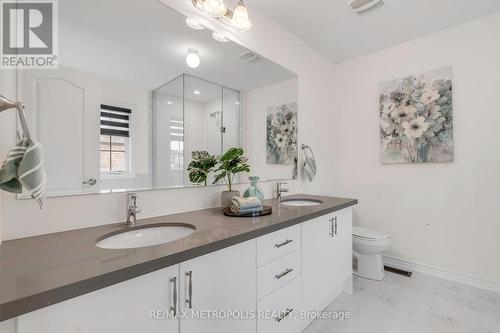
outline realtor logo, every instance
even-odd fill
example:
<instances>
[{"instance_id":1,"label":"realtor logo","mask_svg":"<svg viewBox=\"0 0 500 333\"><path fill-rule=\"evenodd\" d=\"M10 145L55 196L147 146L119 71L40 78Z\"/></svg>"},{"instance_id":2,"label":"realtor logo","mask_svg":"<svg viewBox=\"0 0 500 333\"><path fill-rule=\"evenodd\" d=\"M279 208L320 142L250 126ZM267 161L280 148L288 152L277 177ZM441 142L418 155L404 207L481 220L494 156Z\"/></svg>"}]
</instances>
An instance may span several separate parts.
<instances>
[{"instance_id":1,"label":"realtor logo","mask_svg":"<svg viewBox=\"0 0 500 333\"><path fill-rule=\"evenodd\" d=\"M2 57L1 67L6 68L57 68L57 63L56 47L57 43L57 2L54 0L36 1L38 0L25 1L21 0L15 2L11 1L2 1L1 5L2 31L1 35Z\"/></svg>"}]
</instances>

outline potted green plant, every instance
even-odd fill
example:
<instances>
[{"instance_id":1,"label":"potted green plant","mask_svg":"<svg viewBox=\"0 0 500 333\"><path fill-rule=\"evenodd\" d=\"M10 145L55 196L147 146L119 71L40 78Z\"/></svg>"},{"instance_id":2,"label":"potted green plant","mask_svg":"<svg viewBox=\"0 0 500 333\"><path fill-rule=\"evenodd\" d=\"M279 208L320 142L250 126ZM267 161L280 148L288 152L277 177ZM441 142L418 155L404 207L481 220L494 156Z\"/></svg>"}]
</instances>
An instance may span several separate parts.
<instances>
[{"instance_id":1,"label":"potted green plant","mask_svg":"<svg viewBox=\"0 0 500 333\"><path fill-rule=\"evenodd\" d=\"M221 199L221 205L223 208L231 205L233 196L239 196L239 191L233 191L233 185L236 174L243 172L250 172L250 167L247 163L248 159L243 156L244 150L241 148L232 147L220 157L218 167L215 171L215 178L213 182L214 184L222 180L224 181L228 188L227 190L222 192Z\"/></svg>"},{"instance_id":2,"label":"potted green plant","mask_svg":"<svg viewBox=\"0 0 500 333\"><path fill-rule=\"evenodd\" d=\"M195 184L199 184L203 183L206 187L209 174L218 162L217 156L211 155L206 151L193 151L192 154L192 160L188 166L187 170L188 172L190 181Z\"/></svg>"}]
</instances>

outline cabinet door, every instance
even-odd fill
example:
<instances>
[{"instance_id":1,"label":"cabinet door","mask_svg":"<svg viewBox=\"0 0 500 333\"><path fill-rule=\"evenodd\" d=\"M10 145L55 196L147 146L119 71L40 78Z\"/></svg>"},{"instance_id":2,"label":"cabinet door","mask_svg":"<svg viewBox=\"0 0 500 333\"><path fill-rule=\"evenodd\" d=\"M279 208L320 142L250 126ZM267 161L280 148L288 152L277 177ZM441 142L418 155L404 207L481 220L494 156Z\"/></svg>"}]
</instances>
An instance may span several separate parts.
<instances>
[{"instance_id":1,"label":"cabinet door","mask_svg":"<svg viewBox=\"0 0 500 333\"><path fill-rule=\"evenodd\" d=\"M311 311L323 310L327 306L341 293L343 282L349 277L352 265L350 263L352 260L352 243L351 209L346 209L305 222L302 226L302 247L303 305L304 310Z\"/></svg>"},{"instance_id":2,"label":"cabinet door","mask_svg":"<svg viewBox=\"0 0 500 333\"><path fill-rule=\"evenodd\" d=\"M256 240L251 240L180 264L181 298L181 310L186 311L180 322L180 332L185 333L220 333L224 332L255 333L256 329L256 319L235 319L227 318L215 319L206 317L210 315L226 315L228 311L238 315L247 312L255 313L256 307Z\"/></svg>"},{"instance_id":3,"label":"cabinet door","mask_svg":"<svg viewBox=\"0 0 500 333\"><path fill-rule=\"evenodd\" d=\"M18 328L17 333L79 333L83 332L102 333L118 332L123 333L130 333L145 332L178 333L179 319L167 319L162 315L173 307L174 289L178 286L178 265L151 273L66 301L18 317ZM174 281L177 282L177 286L174 287Z\"/></svg>"},{"instance_id":4,"label":"cabinet door","mask_svg":"<svg viewBox=\"0 0 500 333\"><path fill-rule=\"evenodd\" d=\"M348 278L352 278L352 208L348 208L340 211L336 212L337 220L337 225L335 238L337 242L337 251L335 251L335 257L334 261L336 264L335 272L336 280L335 285L339 284L342 285ZM346 292L352 295L352 290L342 289Z\"/></svg>"}]
</instances>

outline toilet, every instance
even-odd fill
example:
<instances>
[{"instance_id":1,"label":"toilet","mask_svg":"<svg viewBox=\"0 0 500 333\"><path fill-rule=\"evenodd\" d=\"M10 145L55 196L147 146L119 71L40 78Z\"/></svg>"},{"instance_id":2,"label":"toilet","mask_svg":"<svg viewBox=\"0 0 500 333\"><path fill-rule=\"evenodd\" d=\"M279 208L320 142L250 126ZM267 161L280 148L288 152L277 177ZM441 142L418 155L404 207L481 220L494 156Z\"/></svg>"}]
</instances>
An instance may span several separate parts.
<instances>
[{"instance_id":1,"label":"toilet","mask_svg":"<svg viewBox=\"0 0 500 333\"><path fill-rule=\"evenodd\" d=\"M382 280L385 274L383 262L381 253L388 248L391 242L391 236L385 232L379 230L357 226L353 226L353 274L357 276L374 280Z\"/></svg>"}]
</instances>

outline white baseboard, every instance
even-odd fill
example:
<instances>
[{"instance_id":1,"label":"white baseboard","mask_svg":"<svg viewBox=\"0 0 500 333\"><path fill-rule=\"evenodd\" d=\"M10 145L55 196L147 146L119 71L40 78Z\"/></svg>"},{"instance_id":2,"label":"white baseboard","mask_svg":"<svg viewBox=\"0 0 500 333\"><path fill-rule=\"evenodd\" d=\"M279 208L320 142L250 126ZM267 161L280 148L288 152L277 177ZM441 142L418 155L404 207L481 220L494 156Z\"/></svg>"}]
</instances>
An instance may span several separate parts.
<instances>
[{"instance_id":1,"label":"white baseboard","mask_svg":"<svg viewBox=\"0 0 500 333\"><path fill-rule=\"evenodd\" d=\"M411 261L390 256L383 256L384 265L409 271L419 272L444 279L460 283L485 290L491 291L496 293L500 293L500 283L483 279L481 278L467 275L450 271L432 266Z\"/></svg>"}]
</instances>

